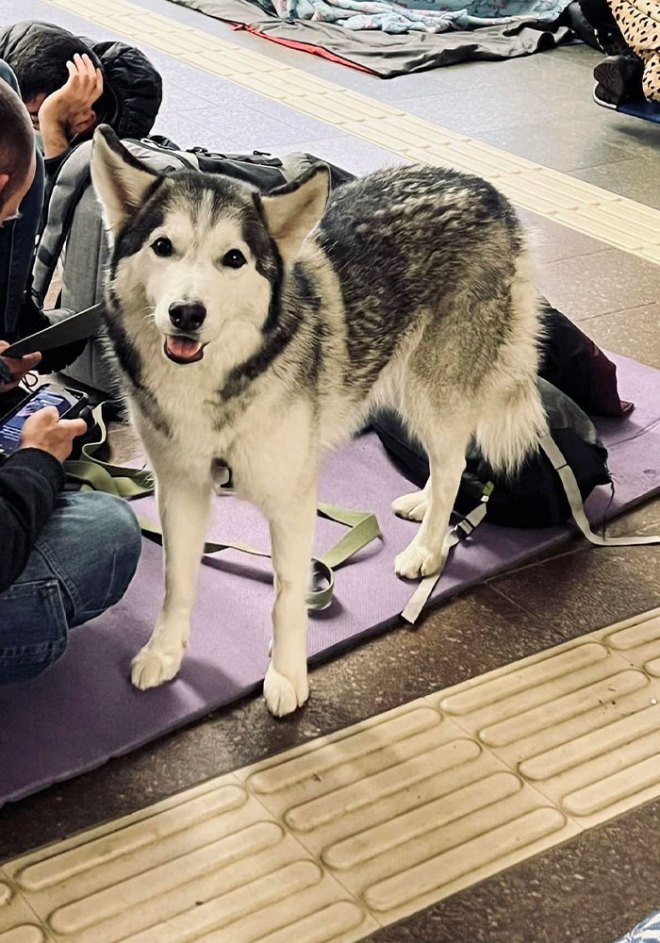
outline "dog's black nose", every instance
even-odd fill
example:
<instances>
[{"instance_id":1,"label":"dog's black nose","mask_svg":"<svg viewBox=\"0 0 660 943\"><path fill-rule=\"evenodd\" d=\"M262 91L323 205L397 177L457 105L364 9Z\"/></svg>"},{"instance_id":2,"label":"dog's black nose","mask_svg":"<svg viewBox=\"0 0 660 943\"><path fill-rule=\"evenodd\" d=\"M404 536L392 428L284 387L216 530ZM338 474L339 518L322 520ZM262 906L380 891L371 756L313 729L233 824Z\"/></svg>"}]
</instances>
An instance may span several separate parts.
<instances>
[{"instance_id":1,"label":"dog's black nose","mask_svg":"<svg viewBox=\"0 0 660 943\"><path fill-rule=\"evenodd\" d=\"M206 315L206 310L204 305L199 302L175 302L170 305L169 310L170 320L175 327L182 331L196 331L201 326L205 319Z\"/></svg>"}]
</instances>

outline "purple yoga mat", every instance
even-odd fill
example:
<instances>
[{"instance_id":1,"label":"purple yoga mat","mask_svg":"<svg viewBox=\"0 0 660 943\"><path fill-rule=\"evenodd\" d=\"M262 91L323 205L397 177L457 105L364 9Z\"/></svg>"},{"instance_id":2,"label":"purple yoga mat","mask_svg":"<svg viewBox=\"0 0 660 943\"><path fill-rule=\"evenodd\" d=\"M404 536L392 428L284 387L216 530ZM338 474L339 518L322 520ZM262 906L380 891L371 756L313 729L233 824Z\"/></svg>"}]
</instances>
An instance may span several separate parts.
<instances>
[{"instance_id":1,"label":"purple yoga mat","mask_svg":"<svg viewBox=\"0 0 660 943\"><path fill-rule=\"evenodd\" d=\"M102 764L257 688L266 672L272 587L269 562L229 551L209 561L201 570L190 644L179 677L164 687L146 692L136 691L129 682L130 659L148 639L162 599L162 548L146 540L138 573L125 598L112 611L72 633L66 656L42 677L26 684L0 688L0 803L23 796ZM394 624L416 585L398 580L393 573L393 559L412 537L418 525L395 518L390 509L391 500L412 487L392 466L374 434L358 439L328 459L323 472L321 498L324 502L377 512L384 539L368 547L337 573L336 594L331 608L310 617L309 656L335 651ZM621 396L637 404L629 418L598 423L608 453L617 491L608 513L613 515L660 491L660 371L617 356ZM516 530L483 524L472 540L458 546L433 594L431 604L439 602L568 538L568 529ZM217 499L209 539L247 542L268 549L267 527L254 509L230 496ZM340 525L318 520L317 549L323 552L345 531ZM600 520L610 501L609 489L601 488L588 501L591 520ZM135 503L144 516L155 517L153 498Z\"/></svg>"}]
</instances>

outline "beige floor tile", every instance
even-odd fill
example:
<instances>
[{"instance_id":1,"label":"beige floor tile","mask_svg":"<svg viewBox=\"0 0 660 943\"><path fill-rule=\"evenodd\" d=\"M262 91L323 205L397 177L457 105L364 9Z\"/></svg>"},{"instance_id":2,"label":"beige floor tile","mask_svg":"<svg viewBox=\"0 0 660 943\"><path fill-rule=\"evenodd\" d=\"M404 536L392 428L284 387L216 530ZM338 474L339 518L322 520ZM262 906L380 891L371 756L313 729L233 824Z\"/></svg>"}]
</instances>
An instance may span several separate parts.
<instances>
[{"instance_id":1,"label":"beige floor tile","mask_svg":"<svg viewBox=\"0 0 660 943\"><path fill-rule=\"evenodd\" d=\"M4 881L0 872L0 943L51 943L52 939L22 898L16 894L8 881Z\"/></svg>"},{"instance_id":2,"label":"beige floor tile","mask_svg":"<svg viewBox=\"0 0 660 943\"><path fill-rule=\"evenodd\" d=\"M660 678L660 610L656 610L650 613L643 614L616 627L604 630L599 634L604 643L632 664L642 669L654 678Z\"/></svg>"},{"instance_id":3,"label":"beige floor tile","mask_svg":"<svg viewBox=\"0 0 660 943\"><path fill-rule=\"evenodd\" d=\"M134 943L249 943L303 938L308 941L350 943L373 931L377 925L343 889L231 776L226 776L125 819L9 864L5 870L15 887L50 929L54 939L76 943L108 943L126 939Z\"/></svg>"},{"instance_id":4,"label":"beige floor tile","mask_svg":"<svg viewBox=\"0 0 660 943\"><path fill-rule=\"evenodd\" d=\"M348 890L365 904L379 921L390 923L577 832L576 826L486 750L427 704L418 702L412 710L392 712L316 749L309 749L287 761L276 759L241 772L248 788Z\"/></svg>"},{"instance_id":5,"label":"beige floor tile","mask_svg":"<svg viewBox=\"0 0 660 943\"><path fill-rule=\"evenodd\" d=\"M212 781L131 816L8 863L0 873L0 943L38 943L43 940L84 943L287 943L292 938L311 943L350 943L404 917L660 795L660 680L647 670L656 664L660 633L660 611L546 651Z\"/></svg>"},{"instance_id":6,"label":"beige floor tile","mask_svg":"<svg viewBox=\"0 0 660 943\"><path fill-rule=\"evenodd\" d=\"M429 699L584 828L592 826L660 794L660 683L612 649L609 639L623 640L624 630L610 630L550 651L529 660L526 666L510 666L476 682ZM641 628L635 627L636 638L648 637Z\"/></svg>"}]
</instances>

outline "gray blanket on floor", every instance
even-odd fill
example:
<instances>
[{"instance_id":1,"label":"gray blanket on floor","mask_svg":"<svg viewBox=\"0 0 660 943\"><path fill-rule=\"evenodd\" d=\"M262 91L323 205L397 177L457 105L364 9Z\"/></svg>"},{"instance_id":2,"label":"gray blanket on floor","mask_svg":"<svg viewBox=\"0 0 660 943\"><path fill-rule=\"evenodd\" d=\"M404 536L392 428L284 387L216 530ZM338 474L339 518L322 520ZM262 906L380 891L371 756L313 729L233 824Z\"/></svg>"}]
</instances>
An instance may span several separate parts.
<instances>
[{"instance_id":1,"label":"gray blanket on floor","mask_svg":"<svg viewBox=\"0 0 660 943\"><path fill-rule=\"evenodd\" d=\"M295 19L282 19L275 15L268 15L257 3L250 0L169 0L221 20L241 25L251 31L281 44L302 47L309 51L351 64L384 78L388 78L471 60L496 60L517 57L552 48L571 36L568 27L555 27L548 23L510 22L468 30L451 30L444 32L412 32L401 34L390 34L379 29L353 31L335 23Z\"/></svg>"}]
</instances>

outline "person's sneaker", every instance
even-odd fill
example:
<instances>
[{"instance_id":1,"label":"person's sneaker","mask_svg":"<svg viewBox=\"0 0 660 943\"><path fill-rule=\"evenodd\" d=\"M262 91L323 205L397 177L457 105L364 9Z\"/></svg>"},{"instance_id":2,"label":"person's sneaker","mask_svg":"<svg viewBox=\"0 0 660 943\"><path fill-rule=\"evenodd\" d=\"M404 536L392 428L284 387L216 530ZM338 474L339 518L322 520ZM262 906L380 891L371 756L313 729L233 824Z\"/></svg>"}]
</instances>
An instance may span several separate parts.
<instances>
[{"instance_id":1,"label":"person's sneaker","mask_svg":"<svg viewBox=\"0 0 660 943\"><path fill-rule=\"evenodd\" d=\"M611 99L607 90L600 84L596 84L592 94L594 102L598 105L614 110L617 108L617 103Z\"/></svg>"},{"instance_id":2,"label":"person's sneaker","mask_svg":"<svg viewBox=\"0 0 660 943\"><path fill-rule=\"evenodd\" d=\"M609 56L596 66L593 74L597 84L594 94L597 103L615 107L625 101L643 100L642 82L643 76L643 63L639 58L633 55Z\"/></svg>"}]
</instances>

